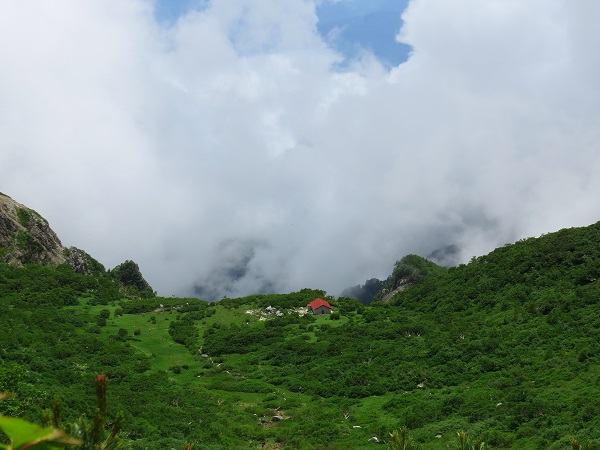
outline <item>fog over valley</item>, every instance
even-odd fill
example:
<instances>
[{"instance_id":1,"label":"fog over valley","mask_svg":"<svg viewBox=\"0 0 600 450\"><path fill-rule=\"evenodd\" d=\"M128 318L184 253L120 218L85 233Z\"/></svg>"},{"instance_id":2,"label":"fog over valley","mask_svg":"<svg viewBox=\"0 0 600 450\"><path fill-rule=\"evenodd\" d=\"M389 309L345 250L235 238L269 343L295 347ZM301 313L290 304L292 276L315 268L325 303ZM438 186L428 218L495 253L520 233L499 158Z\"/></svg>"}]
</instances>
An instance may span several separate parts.
<instances>
[{"instance_id":1,"label":"fog over valley","mask_svg":"<svg viewBox=\"0 0 600 450\"><path fill-rule=\"evenodd\" d=\"M600 220L600 138L600 28L600 3L592 1L444 0L383 2L288 0L181 1L174 5L146 0L59 0L55 2L5 2L0 8L0 191L44 215L63 242L85 250L109 268L129 259L136 261L149 284L161 294L216 299L253 293L288 292L307 287L322 289L333 295L373 277L387 278L395 261L407 254L434 255L445 264L464 262L506 243L568 227L588 225Z\"/></svg>"}]
</instances>

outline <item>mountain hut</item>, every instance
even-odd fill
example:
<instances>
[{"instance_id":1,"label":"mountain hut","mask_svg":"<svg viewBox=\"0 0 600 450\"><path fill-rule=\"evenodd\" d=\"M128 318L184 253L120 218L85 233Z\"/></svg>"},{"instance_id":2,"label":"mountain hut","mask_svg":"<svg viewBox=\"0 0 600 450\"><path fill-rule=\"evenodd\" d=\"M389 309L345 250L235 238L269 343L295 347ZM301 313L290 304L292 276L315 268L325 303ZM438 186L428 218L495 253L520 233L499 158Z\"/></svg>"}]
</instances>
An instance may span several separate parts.
<instances>
[{"instance_id":1,"label":"mountain hut","mask_svg":"<svg viewBox=\"0 0 600 450\"><path fill-rule=\"evenodd\" d=\"M332 308L328 302L320 298L317 298L311 302L307 305L308 311L315 315L327 314L331 314Z\"/></svg>"}]
</instances>

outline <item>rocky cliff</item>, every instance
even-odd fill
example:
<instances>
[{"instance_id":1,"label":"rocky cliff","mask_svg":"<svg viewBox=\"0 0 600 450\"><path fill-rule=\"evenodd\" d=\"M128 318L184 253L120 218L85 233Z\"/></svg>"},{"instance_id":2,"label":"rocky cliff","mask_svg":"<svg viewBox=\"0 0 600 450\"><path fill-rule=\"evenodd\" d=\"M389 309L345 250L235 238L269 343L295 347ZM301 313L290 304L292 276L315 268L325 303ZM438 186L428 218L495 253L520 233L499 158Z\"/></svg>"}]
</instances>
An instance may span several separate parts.
<instances>
[{"instance_id":1,"label":"rocky cliff","mask_svg":"<svg viewBox=\"0 0 600 450\"><path fill-rule=\"evenodd\" d=\"M104 267L84 251L73 247L65 248L56 234L50 227L47 221L38 213L15 201L7 195L0 193L0 261L19 266L30 263L48 265L68 264L78 273L86 274L104 272Z\"/></svg>"}]
</instances>

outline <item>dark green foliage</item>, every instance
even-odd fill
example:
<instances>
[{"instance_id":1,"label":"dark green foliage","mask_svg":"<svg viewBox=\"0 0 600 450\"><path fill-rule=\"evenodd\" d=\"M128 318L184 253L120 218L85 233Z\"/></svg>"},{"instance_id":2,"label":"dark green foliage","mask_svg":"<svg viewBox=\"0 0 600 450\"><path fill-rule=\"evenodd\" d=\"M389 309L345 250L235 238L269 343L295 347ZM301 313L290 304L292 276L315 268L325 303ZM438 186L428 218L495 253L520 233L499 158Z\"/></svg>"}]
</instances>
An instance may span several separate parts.
<instances>
[{"instance_id":1,"label":"dark green foliage","mask_svg":"<svg viewBox=\"0 0 600 450\"><path fill-rule=\"evenodd\" d=\"M585 228L566 230L507 246L458 267L441 271L418 259L408 258L396 266L396 279L420 281L389 300L365 306L347 297L331 302L339 319L297 315L293 310L326 293L308 290L286 295L257 295L209 304L195 299L123 298L117 282L103 277L84 277L65 267L49 268L33 266L17 269L0 264L0 315L3 327L0 337L0 388L16 392L18 396L0 403L6 412L39 418L39 405L47 405L56 394L64 400L64 414L73 422L82 411L93 418L95 407L87 399L90 375L108 373L115 410L125 411L124 430L133 448L181 448L184 442L195 441L204 448L258 448L262 446L297 448L369 448L371 435L387 442L393 429L411 428L412 443L428 449L475 448L479 443L468 435L486 441L486 448L565 449L572 445L573 436L595 448L600 421L600 314L598 310L600 262L600 224ZM134 348L161 328L167 338L163 346L140 352ZM284 313L264 321L244 311L263 309L270 305ZM153 351L186 355L155 369ZM102 309L122 308L124 316L113 313L105 329L95 325ZM461 442L459 429L468 433ZM273 415L285 418L272 423Z\"/></svg>"},{"instance_id":2,"label":"dark green foliage","mask_svg":"<svg viewBox=\"0 0 600 450\"><path fill-rule=\"evenodd\" d=\"M596 339L600 325L595 305L600 292L593 280L600 261L598 225L587 229L571 230L507 246L455 269L437 269L420 258L407 258L397 265L394 279L410 279L420 283L396 295L391 305L378 303L363 309L345 299L338 301L341 315L361 314L362 321L354 320L341 327L308 328L317 340L307 335L291 338L296 333L292 319L276 319L244 328L231 326L207 329L204 345L214 354L253 354L247 362L257 361L273 383L321 397L365 398L391 392L412 394L395 403L389 402L384 406L403 423L416 429L457 416L470 423L496 421L495 433L488 432L487 439L505 447L523 436L534 436L526 431L555 426L548 417L568 423L583 423L579 433L588 435L600 409L591 402L571 410L563 407L573 401L574 386L584 386L591 367L598 367ZM448 389L449 395L443 399L418 394L430 390ZM568 390L560 383L575 379L580 380ZM563 244L562 238L579 242L577 246ZM284 335L268 335L269 330L282 330ZM558 437L549 436L546 442L554 442Z\"/></svg>"},{"instance_id":3,"label":"dark green foliage","mask_svg":"<svg viewBox=\"0 0 600 450\"><path fill-rule=\"evenodd\" d=\"M32 216L31 211L25 208L17 207L16 209L17 217L21 225L25 226L23 227L27 227L31 224Z\"/></svg>"},{"instance_id":4,"label":"dark green foliage","mask_svg":"<svg viewBox=\"0 0 600 450\"><path fill-rule=\"evenodd\" d=\"M16 241L17 247L22 253L22 262L26 264L34 261L36 256L40 253L43 249L42 245L29 233L23 230L19 230L16 235Z\"/></svg>"},{"instance_id":5,"label":"dark green foliage","mask_svg":"<svg viewBox=\"0 0 600 450\"><path fill-rule=\"evenodd\" d=\"M402 280L408 280L409 283L416 284L424 281L428 276L444 274L444 269L436 264L421 257L416 255L407 255L395 264L394 270L390 279L394 288L398 286Z\"/></svg>"},{"instance_id":6,"label":"dark green foliage","mask_svg":"<svg viewBox=\"0 0 600 450\"><path fill-rule=\"evenodd\" d=\"M337 301L337 306L339 313L343 315L347 315L351 313L362 313L365 309L363 305L360 301L350 298L340 297Z\"/></svg>"},{"instance_id":7,"label":"dark green foliage","mask_svg":"<svg viewBox=\"0 0 600 450\"><path fill-rule=\"evenodd\" d=\"M117 280L123 285L127 287L133 287L141 292L146 292L151 294L153 291L151 287L143 277L139 269L139 266L134 261L128 260L120 264L110 271L110 275Z\"/></svg>"},{"instance_id":8,"label":"dark green foliage","mask_svg":"<svg viewBox=\"0 0 600 450\"><path fill-rule=\"evenodd\" d=\"M105 305L121 299L122 294L118 284L111 279L104 277L98 277L94 279L96 282L91 292L93 293L94 297L90 301L90 305Z\"/></svg>"},{"instance_id":9,"label":"dark green foliage","mask_svg":"<svg viewBox=\"0 0 600 450\"><path fill-rule=\"evenodd\" d=\"M383 284L382 288L373 298L374 301L382 300L386 294L393 291L402 286L409 287L421 283L430 277L437 277L445 272L444 268L426 259L416 255L408 255L396 262L393 272Z\"/></svg>"},{"instance_id":10,"label":"dark green foliage","mask_svg":"<svg viewBox=\"0 0 600 450\"><path fill-rule=\"evenodd\" d=\"M78 291L82 291L91 286L90 281L94 281L74 273L68 266L49 267L34 265L29 265L22 269L17 268L0 263L0 298L11 298L12 305L26 305L30 306L43 305L74 305L77 301Z\"/></svg>"},{"instance_id":11,"label":"dark green foliage","mask_svg":"<svg viewBox=\"0 0 600 450\"><path fill-rule=\"evenodd\" d=\"M283 330L278 327L268 327L258 325L251 327L241 327L233 324L227 327L212 327L207 329L204 334L204 347L208 353L215 355L238 353L242 354L251 352L260 346L268 346L275 342L283 336Z\"/></svg>"},{"instance_id":12,"label":"dark green foliage","mask_svg":"<svg viewBox=\"0 0 600 450\"><path fill-rule=\"evenodd\" d=\"M173 321L169 324L169 333L174 341L185 346L192 352L197 352L197 341L199 333L195 325L195 320L190 314L187 314L177 317L177 320Z\"/></svg>"},{"instance_id":13,"label":"dark green foliage","mask_svg":"<svg viewBox=\"0 0 600 450\"><path fill-rule=\"evenodd\" d=\"M376 278L373 278L366 281L364 285L357 285L346 289L342 292L341 296L355 299L366 305L372 302L377 295L384 287L384 282Z\"/></svg>"}]
</instances>

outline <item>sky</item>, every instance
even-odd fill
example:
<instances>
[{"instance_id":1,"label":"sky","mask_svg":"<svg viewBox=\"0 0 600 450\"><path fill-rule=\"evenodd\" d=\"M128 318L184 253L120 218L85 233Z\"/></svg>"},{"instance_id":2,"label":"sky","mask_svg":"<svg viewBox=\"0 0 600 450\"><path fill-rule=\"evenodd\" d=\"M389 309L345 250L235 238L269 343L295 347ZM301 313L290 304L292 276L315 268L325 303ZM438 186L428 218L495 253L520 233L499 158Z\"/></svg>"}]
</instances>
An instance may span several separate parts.
<instances>
[{"instance_id":1,"label":"sky","mask_svg":"<svg viewBox=\"0 0 600 450\"><path fill-rule=\"evenodd\" d=\"M148 0L29 0L25 2L0 1L0 191L44 215L65 245L82 248L110 269L128 258L137 262L146 279L159 294L219 299L259 292L289 292L307 287L324 289L332 296L371 277L386 278L399 258L412 253L424 256L451 244L460 249L454 262L464 262L507 243L567 227L588 225L600 221L600 27L600 3L594 0L455 0L411 0L402 15L387 51L347 43L371 42L368 29L352 34L346 28L376 11L361 11L360 0L337 0L338 6L324 0L246 0L182 1L176 9ZM360 11L324 33L324 21L335 19L335 11ZM388 53L397 46L410 51L402 58ZM388 1L377 4L381 9L398 6Z\"/></svg>"}]
</instances>

